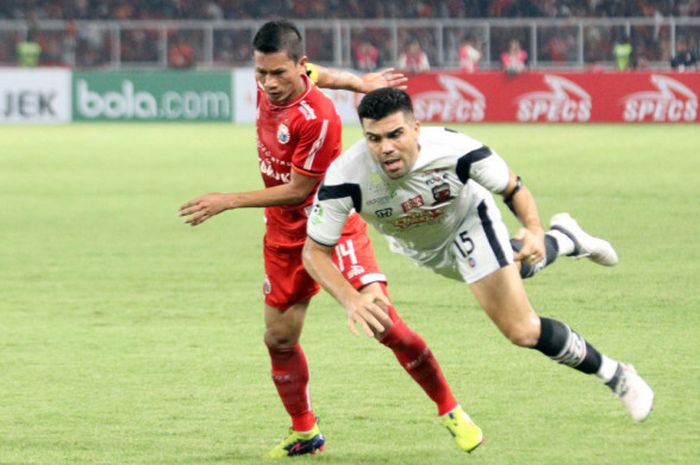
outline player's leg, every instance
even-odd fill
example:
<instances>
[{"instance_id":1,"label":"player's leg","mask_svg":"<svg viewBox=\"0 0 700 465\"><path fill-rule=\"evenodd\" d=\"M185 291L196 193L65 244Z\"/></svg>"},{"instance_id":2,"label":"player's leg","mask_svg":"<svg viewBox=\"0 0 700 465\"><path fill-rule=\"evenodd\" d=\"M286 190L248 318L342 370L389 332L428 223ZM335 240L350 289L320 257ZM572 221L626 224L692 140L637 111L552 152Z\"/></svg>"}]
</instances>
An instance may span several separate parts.
<instances>
[{"instance_id":1,"label":"player's leg","mask_svg":"<svg viewBox=\"0 0 700 465\"><path fill-rule=\"evenodd\" d=\"M538 350L555 361L587 374L595 375L610 387L620 399L632 417L639 422L643 420L650 414L653 404L653 392L646 382L628 365L620 363L602 354L581 336L564 323L553 319L538 317L528 300L520 277L514 265L510 264L469 285L472 291L483 308L502 333L514 344Z\"/></svg>"},{"instance_id":2,"label":"player's leg","mask_svg":"<svg viewBox=\"0 0 700 465\"><path fill-rule=\"evenodd\" d=\"M388 328L381 334L376 335L377 340L382 344L392 350L399 363L404 369L424 391L437 407L438 415L442 416L453 410L458 404L454 397L437 361L432 352L421 336L408 326L398 314L393 306L388 308L388 313L392 321L392 326ZM385 282L375 282L362 288L360 292L368 292L373 293L382 292L390 299Z\"/></svg>"},{"instance_id":3,"label":"player's leg","mask_svg":"<svg viewBox=\"0 0 700 465\"><path fill-rule=\"evenodd\" d=\"M437 361L423 339L405 323L392 305L387 311L392 321L392 326L386 329L383 334L376 336L380 343L391 349L401 365L435 403L440 416L456 408L457 403ZM334 263L352 285L362 293L382 293L389 297L385 276L379 269L365 223L354 214L351 223L347 225L334 251Z\"/></svg>"},{"instance_id":4,"label":"player's leg","mask_svg":"<svg viewBox=\"0 0 700 465\"><path fill-rule=\"evenodd\" d=\"M513 343L519 346L537 349L554 360L588 374L594 374L614 390L634 419L642 420L649 414L653 401L653 393L647 384L632 370L602 354L583 338L566 325L556 320L538 317L527 297L521 277L514 264L507 231L499 212L490 196L477 201L474 215L470 215L461 226L456 235L452 247L456 261L454 265L464 281L470 284L470 288L483 308L502 333Z\"/></svg>"},{"instance_id":5,"label":"player's leg","mask_svg":"<svg viewBox=\"0 0 700 465\"><path fill-rule=\"evenodd\" d=\"M292 432L267 455L271 458L307 454L322 450L325 440L319 429L311 404L308 386L309 380L309 370L304 352L299 342L310 297L319 291L317 285L304 270L301 264L300 250L286 248L281 250L265 246L265 264L266 278L264 286L265 298L265 324L266 328L264 340L270 354L272 379L282 402L291 419Z\"/></svg>"},{"instance_id":6,"label":"player's leg","mask_svg":"<svg viewBox=\"0 0 700 465\"><path fill-rule=\"evenodd\" d=\"M484 437L480 428L474 423L454 397L448 383L441 370L440 365L430 349L420 335L410 328L396 312L395 308L391 306L388 311L392 321L392 326L376 336L379 342L391 349L399 363L435 404L442 423L452 435L457 445L465 452L471 452L483 443ZM376 293L378 289L390 299L385 282L371 283L360 291Z\"/></svg>"},{"instance_id":7,"label":"player's leg","mask_svg":"<svg viewBox=\"0 0 700 465\"><path fill-rule=\"evenodd\" d=\"M517 262L521 277L525 279L533 276L542 269L551 264L560 256L572 256L576 258L587 258L595 263L605 266L615 266L619 261L615 250L609 242L601 238L590 235L567 213L558 213L551 218L550 229L545 235L545 243L546 257L541 263L531 264L521 261ZM513 251L519 251L522 246L522 242L518 240L510 240Z\"/></svg>"},{"instance_id":8,"label":"player's leg","mask_svg":"<svg viewBox=\"0 0 700 465\"><path fill-rule=\"evenodd\" d=\"M466 451L471 451L481 444L483 437L480 430L473 424L454 397L437 361L432 352L420 335L410 328L398 314L393 306L386 309L392 321L392 326L376 336L380 343L391 349L399 363L435 404L443 422L453 435L459 447ZM377 293L382 292L390 299L386 284L386 278L378 266L365 224L358 217L349 222L335 250L334 257L335 264L353 286L361 292Z\"/></svg>"},{"instance_id":9,"label":"player's leg","mask_svg":"<svg viewBox=\"0 0 700 465\"><path fill-rule=\"evenodd\" d=\"M269 352L272 368L272 379L283 403L292 421L292 428L297 431L310 431L316 422L307 393L309 373L305 355L298 341L302 330L304 318L308 305L308 301L295 304L283 311L279 309L265 305L265 322L266 328L264 340Z\"/></svg>"}]
</instances>

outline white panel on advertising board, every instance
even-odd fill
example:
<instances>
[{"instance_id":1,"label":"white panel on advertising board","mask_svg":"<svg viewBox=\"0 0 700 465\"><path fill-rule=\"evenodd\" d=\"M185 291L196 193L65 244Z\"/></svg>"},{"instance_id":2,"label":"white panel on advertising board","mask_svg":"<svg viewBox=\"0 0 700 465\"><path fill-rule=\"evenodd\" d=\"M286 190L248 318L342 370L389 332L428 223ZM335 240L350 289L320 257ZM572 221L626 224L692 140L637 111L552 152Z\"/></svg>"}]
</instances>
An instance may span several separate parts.
<instances>
[{"instance_id":1,"label":"white panel on advertising board","mask_svg":"<svg viewBox=\"0 0 700 465\"><path fill-rule=\"evenodd\" d=\"M0 124L5 123L65 123L71 121L71 71L62 69L34 69L0 68Z\"/></svg>"},{"instance_id":2,"label":"white panel on advertising board","mask_svg":"<svg viewBox=\"0 0 700 465\"><path fill-rule=\"evenodd\" d=\"M234 70L234 91L235 123L254 123L256 110L256 87L254 69L250 68L238 68ZM358 124L358 120L356 112L356 106L362 95L340 90L322 89L334 102L344 124Z\"/></svg>"}]
</instances>

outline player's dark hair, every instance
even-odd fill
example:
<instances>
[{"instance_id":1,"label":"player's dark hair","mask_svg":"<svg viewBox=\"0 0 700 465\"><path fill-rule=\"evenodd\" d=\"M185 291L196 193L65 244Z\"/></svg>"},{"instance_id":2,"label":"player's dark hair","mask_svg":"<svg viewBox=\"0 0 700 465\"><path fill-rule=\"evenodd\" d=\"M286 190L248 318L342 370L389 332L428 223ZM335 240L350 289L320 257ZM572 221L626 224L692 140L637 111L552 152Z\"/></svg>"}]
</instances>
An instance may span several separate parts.
<instances>
[{"instance_id":1,"label":"player's dark hair","mask_svg":"<svg viewBox=\"0 0 700 465\"><path fill-rule=\"evenodd\" d=\"M393 88L380 88L366 94L362 99L358 107L358 115L361 121L366 118L376 120L384 118L387 116L400 111L407 115L413 115L413 109L410 97L407 93L399 89Z\"/></svg>"},{"instance_id":2,"label":"player's dark hair","mask_svg":"<svg viewBox=\"0 0 700 465\"><path fill-rule=\"evenodd\" d=\"M296 63L304 54L301 34L294 24L285 20L278 20L265 23L257 32L254 37L252 44L254 50L265 54L278 52L286 50L289 57Z\"/></svg>"}]
</instances>

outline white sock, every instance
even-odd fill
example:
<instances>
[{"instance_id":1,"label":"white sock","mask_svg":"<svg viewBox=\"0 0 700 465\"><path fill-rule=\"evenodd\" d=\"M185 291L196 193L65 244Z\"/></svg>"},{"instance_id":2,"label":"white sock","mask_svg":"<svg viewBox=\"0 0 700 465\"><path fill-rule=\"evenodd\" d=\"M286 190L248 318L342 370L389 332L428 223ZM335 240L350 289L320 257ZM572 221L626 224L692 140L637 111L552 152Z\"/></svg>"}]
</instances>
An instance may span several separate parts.
<instances>
[{"instance_id":1,"label":"white sock","mask_svg":"<svg viewBox=\"0 0 700 465\"><path fill-rule=\"evenodd\" d=\"M605 356L606 355L601 354L601 365L596 375L598 377L605 383L607 383L612 379L616 372L618 366L618 362Z\"/></svg>"},{"instance_id":2,"label":"white sock","mask_svg":"<svg viewBox=\"0 0 700 465\"><path fill-rule=\"evenodd\" d=\"M558 246L558 256L564 256L569 255L574 252L574 244L572 240L567 236L561 232L557 230L549 230L546 234L553 238L556 242Z\"/></svg>"}]
</instances>

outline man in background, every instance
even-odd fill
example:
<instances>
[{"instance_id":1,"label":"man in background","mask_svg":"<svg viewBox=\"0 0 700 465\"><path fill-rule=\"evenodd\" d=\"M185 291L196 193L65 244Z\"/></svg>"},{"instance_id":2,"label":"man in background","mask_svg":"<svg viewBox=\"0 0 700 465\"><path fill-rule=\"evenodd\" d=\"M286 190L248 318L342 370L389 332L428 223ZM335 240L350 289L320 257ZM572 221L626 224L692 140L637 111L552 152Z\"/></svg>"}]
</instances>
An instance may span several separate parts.
<instances>
[{"instance_id":1,"label":"man in background","mask_svg":"<svg viewBox=\"0 0 700 465\"><path fill-rule=\"evenodd\" d=\"M39 62L40 56L43 49L36 39L38 35L37 31L31 30L27 35L26 39L18 43L17 42L16 50L19 66L30 68L37 67Z\"/></svg>"},{"instance_id":2,"label":"man in background","mask_svg":"<svg viewBox=\"0 0 700 465\"><path fill-rule=\"evenodd\" d=\"M427 55L421 46L418 40L412 40L409 44L408 48L399 56L397 67L402 70L408 73L417 73L430 70L430 64Z\"/></svg>"},{"instance_id":3,"label":"man in background","mask_svg":"<svg viewBox=\"0 0 700 465\"><path fill-rule=\"evenodd\" d=\"M525 70L528 57L527 52L521 48L520 42L516 39L511 39L508 50L503 52L500 57L503 68L508 75L516 75L521 73Z\"/></svg>"},{"instance_id":4,"label":"man in background","mask_svg":"<svg viewBox=\"0 0 700 465\"><path fill-rule=\"evenodd\" d=\"M676 53L671 61L671 67L675 70L681 72L693 69L697 69L697 56L690 48L686 39L684 38L679 38L676 47Z\"/></svg>"}]
</instances>

